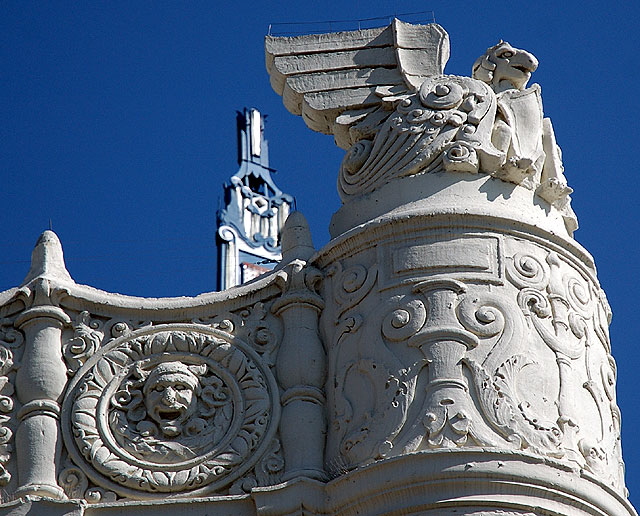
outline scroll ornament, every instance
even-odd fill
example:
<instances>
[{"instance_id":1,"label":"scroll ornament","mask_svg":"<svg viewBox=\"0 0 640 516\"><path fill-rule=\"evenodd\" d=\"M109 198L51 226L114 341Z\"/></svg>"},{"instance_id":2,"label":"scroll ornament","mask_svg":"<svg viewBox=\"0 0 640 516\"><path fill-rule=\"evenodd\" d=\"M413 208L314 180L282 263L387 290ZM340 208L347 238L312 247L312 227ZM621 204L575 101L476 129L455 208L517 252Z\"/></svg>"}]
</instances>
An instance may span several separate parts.
<instances>
[{"instance_id":1,"label":"scroll ornament","mask_svg":"<svg viewBox=\"0 0 640 516\"><path fill-rule=\"evenodd\" d=\"M555 252L539 249L532 253L516 252L507 259L506 274L511 294L487 291L480 287L446 279L435 279L416 284L411 292L397 293L381 302L376 287L378 276L377 266L333 264L329 274L337 310L325 320L336 328L329 344L335 354L331 367L335 375L328 447L328 466L334 475L382 458L428 449L476 447L512 449L572 462L619 489L625 484L615 462L619 459L619 412L615 403L615 365L607 349L606 320L601 321L601 301L591 284ZM533 397L528 388L532 375L540 375L549 388ZM576 413L574 397L578 395L586 402L590 396L593 404L584 414Z\"/></svg>"}]
</instances>

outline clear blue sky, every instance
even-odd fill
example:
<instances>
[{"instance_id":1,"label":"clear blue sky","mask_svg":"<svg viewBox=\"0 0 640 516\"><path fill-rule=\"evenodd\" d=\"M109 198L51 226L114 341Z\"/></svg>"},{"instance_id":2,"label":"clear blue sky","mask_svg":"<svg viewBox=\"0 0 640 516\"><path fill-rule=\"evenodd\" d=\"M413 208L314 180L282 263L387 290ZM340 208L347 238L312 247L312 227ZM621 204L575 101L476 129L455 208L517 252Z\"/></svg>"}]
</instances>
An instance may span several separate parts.
<instances>
[{"instance_id":1,"label":"clear blue sky","mask_svg":"<svg viewBox=\"0 0 640 516\"><path fill-rule=\"evenodd\" d=\"M193 295L215 289L214 217L223 181L236 171L235 110L252 105L268 115L267 133L277 185L297 198L298 207L310 221L317 248L327 242L329 217L340 206L334 185L342 153L328 137L308 131L301 120L288 113L270 86L264 65L263 40L270 23L359 19L430 10L450 34L452 53L446 72L467 76L476 57L501 38L536 54L541 65L532 78L542 86L545 111L553 120L580 224L576 237L595 257L600 279L613 308L612 342L619 369L618 391L623 417L623 442L631 500L640 506L640 441L633 436L640 422L635 383L640 363L635 341L640 332L635 300L640 290L640 238L636 213L640 192L638 174L639 105L637 97L640 2L489 2L455 1L265 2L155 1L34 2L6 0L0 4L0 53L2 66L0 114L1 227L0 291L20 284L27 271L31 248L50 220L64 246L68 269L75 280L105 290L144 296ZM310 28L325 30L329 25L320 23Z\"/></svg>"}]
</instances>

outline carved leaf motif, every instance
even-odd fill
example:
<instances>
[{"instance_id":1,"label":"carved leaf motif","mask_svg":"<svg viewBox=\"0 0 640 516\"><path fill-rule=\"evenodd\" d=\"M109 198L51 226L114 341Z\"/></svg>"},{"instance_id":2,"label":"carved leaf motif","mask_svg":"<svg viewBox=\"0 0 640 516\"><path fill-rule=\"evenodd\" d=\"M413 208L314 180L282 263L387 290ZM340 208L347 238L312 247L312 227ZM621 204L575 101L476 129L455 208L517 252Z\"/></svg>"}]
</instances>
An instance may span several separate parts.
<instances>
[{"instance_id":1,"label":"carved leaf motif","mask_svg":"<svg viewBox=\"0 0 640 516\"><path fill-rule=\"evenodd\" d=\"M369 192L394 179L443 168L459 172L495 171L506 157L492 145L490 137L496 110L496 98L494 92L485 84L470 78L454 76L437 76L428 78L422 84L418 94L400 96L394 112L381 126L371 144L368 139L356 143L346 155L341 167L339 178L339 189L342 200Z\"/></svg>"},{"instance_id":2,"label":"carved leaf motif","mask_svg":"<svg viewBox=\"0 0 640 516\"><path fill-rule=\"evenodd\" d=\"M487 420L493 428L517 449L530 449L536 453L545 454L557 457L563 454L560 448L561 440L561 430L554 422L543 422L539 415L531 414L529 403L525 400L520 399L517 390L518 377L523 369L527 366L535 363L523 355L515 355L503 363L496 371L493 377L489 376L481 366L471 361L465 361L472 371L478 397L482 401L480 405Z\"/></svg>"}]
</instances>

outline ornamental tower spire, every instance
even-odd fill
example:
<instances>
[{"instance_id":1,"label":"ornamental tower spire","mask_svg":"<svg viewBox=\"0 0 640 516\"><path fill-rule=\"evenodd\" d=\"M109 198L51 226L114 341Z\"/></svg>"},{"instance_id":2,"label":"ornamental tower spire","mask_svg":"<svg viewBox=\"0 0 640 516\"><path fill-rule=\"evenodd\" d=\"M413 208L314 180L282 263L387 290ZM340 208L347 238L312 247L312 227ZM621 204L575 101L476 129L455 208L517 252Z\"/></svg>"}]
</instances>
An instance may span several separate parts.
<instances>
[{"instance_id":1,"label":"ornamental tower spire","mask_svg":"<svg viewBox=\"0 0 640 516\"><path fill-rule=\"evenodd\" d=\"M275 184L271 176L273 170L269 166L268 143L264 136L264 125L265 117L255 108L246 109L237 113L238 159L239 169L224 185L224 206L217 214L218 278L218 289L223 290L246 282L271 269L281 260L280 237L281 230L294 202L293 197L282 192Z\"/></svg>"}]
</instances>

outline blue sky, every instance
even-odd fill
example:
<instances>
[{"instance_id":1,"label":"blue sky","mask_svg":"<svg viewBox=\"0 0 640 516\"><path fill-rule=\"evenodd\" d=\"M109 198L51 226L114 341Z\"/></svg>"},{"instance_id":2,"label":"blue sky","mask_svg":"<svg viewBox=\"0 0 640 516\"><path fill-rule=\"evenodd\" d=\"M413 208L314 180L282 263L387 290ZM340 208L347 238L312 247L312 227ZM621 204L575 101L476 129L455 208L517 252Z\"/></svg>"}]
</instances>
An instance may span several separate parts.
<instances>
[{"instance_id":1,"label":"blue sky","mask_svg":"<svg viewBox=\"0 0 640 516\"><path fill-rule=\"evenodd\" d=\"M476 57L501 38L536 54L541 64L532 81L541 84L546 115L552 117L580 225L575 238L595 256L599 277L613 307L612 342L619 369L618 397L623 416L623 443L631 500L640 504L640 443L633 435L640 421L635 383L640 361L634 342L640 332L635 299L640 288L640 242L636 212L640 193L637 170L639 104L637 97L640 2L468 2L382 1L343 2L318 0L314 2L261 2L254 5L204 1L2 2L0 6L0 57L2 64L0 115L0 208L0 291L18 285L26 275L31 249L39 234L51 225L63 242L69 272L76 281L109 291L153 297L197 294L215 289L215 215L223 181L236 171L235 110L253 106L268 115L266 131L277 185L297 198L297 206L309 219L317 248L327 243L329 218L339 206L335 183L342 152L333 145L331 137L313 133L283 107L281 100L271 89L264 65L263 39L271 24L286 22L316 22L310 29L329 30L325 20L353 20L433 10L437 21L450 33L452 54L446 72L467 76ZM406 18L430 22L430 13Z\"/></svg>"}]
</instances>

